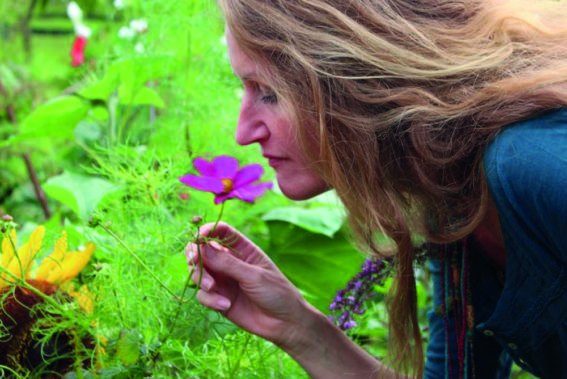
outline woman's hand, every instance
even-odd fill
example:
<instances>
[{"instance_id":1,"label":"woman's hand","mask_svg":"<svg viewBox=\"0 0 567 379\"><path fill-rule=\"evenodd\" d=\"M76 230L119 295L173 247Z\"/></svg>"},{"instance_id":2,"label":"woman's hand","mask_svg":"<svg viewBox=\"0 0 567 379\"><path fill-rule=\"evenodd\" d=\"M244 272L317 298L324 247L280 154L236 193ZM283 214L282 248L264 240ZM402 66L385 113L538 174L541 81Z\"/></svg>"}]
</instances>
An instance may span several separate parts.
<instances>
[{"instance_id":1,"label":"woman's hand","mask_svg":"<svg viewBox=\"0 0 567 379\"><path fill-rule=\"evenodd\" d=\"M203 225L200 230L200 235L220 241L211 241L199 245L204 270L200 273L199 264L198 246L192 242L188 244L185 251L190 267L193 271L191 279L197 284L202 274L200 289L197 294L198 301L207 307L221 311L227 318L243 329L273 342L281 347L294 345L301 337L302 326L313 309L305 300L299 292L285 277L263 251L231 226L220 222L211 234L212 224Z\"/></svg>"},{"instance_id":2,"label":"woman's hand","mask_svg":"<svg viewBox=\"0 0 567 379\"><path fill-rule=\"evenodd\" d=\"M384 367L351 340L324 315L308 304L298 291L285 277L268 257L255 245L232 227L224 223L219 223L211 233L212 224L207 224L200 229L200 235L221 241L224 247L214 240L200 245L203 268L201 280L201 287L197 294L197 298L203 305L220 311L239 327L273 342L293 357L307 372L311 377L328 379L341 378L390 378L399 377L393 372ZM199 260L196 244L190 243L186 248L188 263L193 268L192 281L199 283Z\"/></svg>"}]
</instances>

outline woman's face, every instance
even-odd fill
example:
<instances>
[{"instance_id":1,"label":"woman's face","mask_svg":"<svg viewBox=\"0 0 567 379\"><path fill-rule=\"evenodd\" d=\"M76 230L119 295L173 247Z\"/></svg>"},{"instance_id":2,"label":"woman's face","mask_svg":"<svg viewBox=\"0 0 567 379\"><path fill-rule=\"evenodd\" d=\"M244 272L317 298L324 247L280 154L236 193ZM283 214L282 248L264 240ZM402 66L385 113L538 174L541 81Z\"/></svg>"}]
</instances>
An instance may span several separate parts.
<instances>
[{"instance_id":1,"label":"woman's face","mask_svg":"<svg viewBox=\"0 0 567 379\"><path fill-rule=\"evenodd\" d=\"M234 74L242 80L244 91L236 131L236 142L241 145L257 143L261 146L263 156L268 160L270 166L275 170L278 184L285 196L294 200L304 200L310 198L326 191L329 187L322 178L318 176L305 159L295 139L290 119L279 104L276 96L273 92L260 78L260 67L241 50L227 27L226 34L229 57Z\"/></svg>"}]
</instances>

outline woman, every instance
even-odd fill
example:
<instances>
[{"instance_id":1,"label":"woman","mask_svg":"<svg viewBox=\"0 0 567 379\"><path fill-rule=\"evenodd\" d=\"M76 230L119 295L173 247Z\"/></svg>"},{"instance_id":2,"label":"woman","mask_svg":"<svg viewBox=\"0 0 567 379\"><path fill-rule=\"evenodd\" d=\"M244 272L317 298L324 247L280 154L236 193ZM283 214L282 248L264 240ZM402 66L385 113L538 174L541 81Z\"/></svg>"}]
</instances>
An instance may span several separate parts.
<instances>
[{"instance_id":1,"label":"woman","mask_svg":"<svg viewBox=\"0 0 567 379\"><path fill-rule=\"evenodd\" d=\"M204 306L219 310L238 326L275 343L297 360L311 376L319 378L397 377L396 372L410 372L417 377L507 377L512 359L537 376L549 378L567 377L567 314L567 9L564 2L506 2L483 0L218 0L226 20L228 48L233 72L243 81L244 93L235 137L240 145L259 143L285 195L294 200L308 199L333 187L348 210L350 223L362 247L377 255L389 254L388 246L379 246L374 238L379 232L391 237L396 266L396 282L390 305L391 370L356 346L323 315L309 305L260 249L230 226L221 223L210 236L227 242L236 255L214 241L203 246L204 277L197 297ZM425 236L432 255L437 312L429 312L430 336L425 367L416 312L416 295L413 265L416 250L412 242L413 233ZM195 244L187 245L188 263L197 263ZM210 224L200 232L209 236Z\"/></svg>"}]
</instances>

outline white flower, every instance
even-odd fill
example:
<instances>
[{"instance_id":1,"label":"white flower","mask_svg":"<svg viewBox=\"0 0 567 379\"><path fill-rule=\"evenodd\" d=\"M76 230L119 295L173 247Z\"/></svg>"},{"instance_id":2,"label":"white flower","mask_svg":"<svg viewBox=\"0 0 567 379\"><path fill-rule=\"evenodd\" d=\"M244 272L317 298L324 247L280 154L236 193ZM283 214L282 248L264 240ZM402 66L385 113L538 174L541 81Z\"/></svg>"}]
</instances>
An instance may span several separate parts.
<instances>
[{"instance_id":1,"label":"white flower","mask_svg":"<svg viewBox=\"0 0 567 379\"><path fill-rule=\"evenodd\" d=\"M67 13L69 17L72 21L74 23L79 22L82 18L82 11L78 4L76 2L72 1L68 4L67 11Z\"/></svg>"},{"instance_id":2,"label":"white flower","mask_svg":"<svg viewBox=\"0 0 567 379\"><path fill-rule=\"evenodd\" d=\"M114 0L114 2L113 4L116 9L121 10L125 7L124 1L122 0Z\"/></svg>"},{"instance_id":3,"label":"white flower","mask_svg":"<svg viewBox=\"0 0 567 379\"><path fill-rule=\"evenodd\" d=\"M135 46L135 51L139 53L143 53L145 50L145 48L143 44L141 43L137 43Z\"/></svg>"},{"instance_id":4,"label":"white flower","mask_svg":"<svg viewBox=\"0 0 567 379\"><path fill-rule=\"evenodd\" d=\"M144 19L137 19L130 21L130 28L134 30L138 33L143 33L147 31L148 27L148 22Z\"/></svg>"},{"instance_id":5,"label":"white flower","mask_svg":"<svg viewBox=\"0 0 567 379\"><path fill-rule=\"evenodd\" d=\"M126 26L122 26L124 27L121 27L118 33L118 36L121 38L126 39L130 39L134 37L136 32L132 29Z\"/></svg>"},{"instance_id":6,"label":"white flower","mask_svg":"<svg viewBox=\"0 0 567 379\"><path fill-rule=\"evenodd\" d=\"M90 28L85 25L81 23L77 23L76 25L75 23L75 31L76 35L80 37L84 37L88 39L92 34L92 32Z\"/></svg>"}]
</instances>

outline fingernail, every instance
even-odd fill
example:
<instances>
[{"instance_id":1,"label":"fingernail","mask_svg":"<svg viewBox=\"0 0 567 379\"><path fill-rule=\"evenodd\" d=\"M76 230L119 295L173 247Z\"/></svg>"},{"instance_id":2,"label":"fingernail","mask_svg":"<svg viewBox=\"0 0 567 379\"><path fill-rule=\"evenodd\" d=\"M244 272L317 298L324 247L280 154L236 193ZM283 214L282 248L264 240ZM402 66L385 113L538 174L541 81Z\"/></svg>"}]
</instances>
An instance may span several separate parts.
<instances>
[{"instance_id":1,"label":"fingernail","mask_svg":"<svg viewBox=\"0 0 567 379\"><path fill-rule=\"evenodd\" d=\"M217 304L220 309L225 310L229 309L231 304L228 300L223 298L223 299L218 300Z\"/></svg>"},{"instance_id":2,"label":"fingernail","mask_svg":"<svg viewBox=\"0 0 567 379\"><path fill-rule=\"evenodd\" d=\"M218 242L214 241L210 241L209 244L209 245L218 250L218 249L222 249L222 247Z\"/></svg>"}]
</instances>

